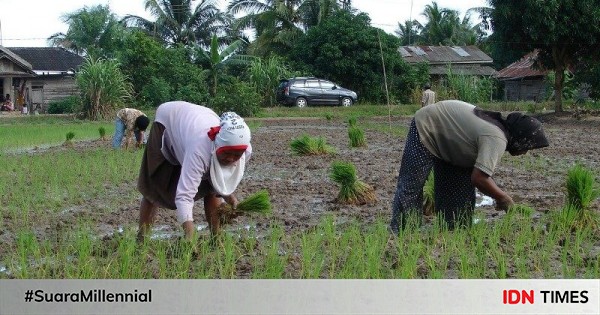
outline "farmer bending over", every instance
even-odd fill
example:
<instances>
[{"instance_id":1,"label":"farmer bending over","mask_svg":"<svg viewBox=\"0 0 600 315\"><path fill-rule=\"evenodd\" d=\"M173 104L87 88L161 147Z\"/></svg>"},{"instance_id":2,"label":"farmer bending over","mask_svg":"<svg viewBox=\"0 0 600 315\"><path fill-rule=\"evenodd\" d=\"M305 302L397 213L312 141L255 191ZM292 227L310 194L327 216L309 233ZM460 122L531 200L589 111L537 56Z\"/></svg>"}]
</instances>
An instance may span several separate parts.
<instances>
[{"instance_id":1,"label":"farmer bending over","mask_svg":"<svg viewBox=\"0 0 600 315\"><path fill-rule=\"evenodd\" d=\"M131 108L123 108L117 112L115 123L115 131L112 142L112 146L116 149L121 147L123 137L125 134L125 149L127 149L132 138L135 134L136 144L136 148L141 147L144 139L144 133L149 123L149 119L144 113L139 110Z\"/></svg>"},{"instance_id":2,"label":"farmer bending over","mask_svg":"<svg viewBox=\"0 0 600 315\"><path fill-rule=\"evenodd\" d=\"M454 100L447 100L424 107L417 111L411 123L402 158L396 190L392 205L391 233L397 234L406 225L406 215L410 212L417 214L418 219L421 214L424 184L433 166L434 172L435 209L442 214L449 228L453 229L457 224L461 226L470 226L476 198L475 188L495 199L497 210L508 210L514 203L511 197L496 185L492 177L497 164L505 150L514 156L525 154L528 150L545 147L549 145L540 122L534 118L517 112L509 114L505 120L498 112L485 111L465 102Z\"/></svg>"},{"instance_id":3,"label":"farmer bending over","mask_svg":"<svg viewBox=\"0 0 600 315\"><path fill-rule=\"evenodd\" d=\"M238 202L233 193L242 179L246 163L250 157L252 149L250 143L251 133L243 118L232 112L226 112L220 117L209 108L181 101L163 103L156 111L156 119L152 126L144 153L138 181L138 189L143 195L140 207L138 240L142 240L152 226L158 206L176 210L178 223L182 225L186 239L191 240L195 233L192 209L195 201L204 197L204 210L212 235L218 234L220 224L218 208L224 202L222 198L235 209Z\"/></svg>"}]
</instances>

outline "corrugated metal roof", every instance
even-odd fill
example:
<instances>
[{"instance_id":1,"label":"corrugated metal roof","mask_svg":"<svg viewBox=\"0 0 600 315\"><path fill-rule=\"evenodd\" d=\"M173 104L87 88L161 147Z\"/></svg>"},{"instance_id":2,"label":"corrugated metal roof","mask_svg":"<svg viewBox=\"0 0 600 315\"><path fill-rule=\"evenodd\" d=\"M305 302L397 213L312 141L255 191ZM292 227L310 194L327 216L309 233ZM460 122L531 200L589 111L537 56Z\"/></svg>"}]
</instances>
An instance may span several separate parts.
<instances>
[{"instance_id":1,"label":"corrugated metal roof","mask_svg":"<svg viewBox=\"0 0 600 315\"><path fill-rule=\"evenodd\" d=\"M503 80L519 79L523 78L545 76L548 71L544 70L539 70L532 68L533 64L534 64L538 54L538 50L529 53L519 60L511 64L505 68L501 70L495 75L498 79Z\"/></svg>"},{"instance_id":2,"label":"corrugated metal roof","mask_svg":"<svg viewBox=\"0 0 600 315\"><path fill-rule=\"evenodd\" d=\"M466 63L491 64L494 60L477 47L473 45L469 46L403 46L399 47L410 54L402 58L409 63L415 63L426 62L432 65L441 64L455 64ZM411 47L415 47L415 49L411 49ZM424 54L420 54L421 50ZM415 53L416 51L420 53Z\"/></svg>"},{"instance_id":3,"label":"corrugated metal roof","mask_svg":"<svg viewBox=\"0 0 600 315\"><path fill-rule=\"evenodd\" d=\"M34 71L54 71L67 72L71 70L77 70L84 61L84 58L78 55L58 47L8 47L9 50L30 63Z\"/></svg>"},{"instance_id":4,"label":"corrugated metal roof","mask_svg":"<svg viewBox=\"0 0 600 315\"><path fill-rule=\"evenodd\" d=\"M438 65L430 66L429 71L430 74L441 75L447 75L450 67L450 69L453 74L466 75L493 76L496 72L496 70L488 66L473 64L465 65L455 64L453 65Z\"/></svg>"}]
</instances>

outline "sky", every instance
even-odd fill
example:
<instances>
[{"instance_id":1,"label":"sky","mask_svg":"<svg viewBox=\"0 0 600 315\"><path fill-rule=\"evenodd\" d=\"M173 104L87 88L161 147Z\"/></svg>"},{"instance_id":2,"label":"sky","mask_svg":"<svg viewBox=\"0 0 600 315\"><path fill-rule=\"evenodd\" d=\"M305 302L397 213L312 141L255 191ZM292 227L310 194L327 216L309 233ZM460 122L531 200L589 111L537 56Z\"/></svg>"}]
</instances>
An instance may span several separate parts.
<instances>
[{"instance_id":1,"label":"sky","mask_svg":"<svg viewBox=\"0 0 600 315\"><path fill-rule=\"evenodd\" d=\"M100 4L109 6L112 12L120 18L128 14L141 16L145 18L152 19L150 15L144 10L144 0L0 0L0 45L8 47L48 47L47 38L56 33L67 31L68 27L61 18L64 14L74 12L86 6L90 7ZM368 13L371 18L372 26L380 28L393 35L399 23L403 23L411 18L423 22L424 18L421 14L427 4L431 4L433 0L352 0L352 6L362 12ZM486 6L486 0L437 0L438 7L456 10L463 16L469 8L475 7ZM229 1L221 0L220 4L222 8L226 7Z\"/></svg>"}]
</instances>

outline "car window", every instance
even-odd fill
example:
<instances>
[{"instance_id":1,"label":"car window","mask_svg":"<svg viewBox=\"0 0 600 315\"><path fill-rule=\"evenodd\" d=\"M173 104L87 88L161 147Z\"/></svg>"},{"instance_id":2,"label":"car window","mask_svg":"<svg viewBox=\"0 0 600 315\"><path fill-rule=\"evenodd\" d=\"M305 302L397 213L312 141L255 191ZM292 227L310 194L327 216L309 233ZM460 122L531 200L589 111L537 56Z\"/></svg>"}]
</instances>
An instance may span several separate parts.
<instances>
[{"instance_id":1,"label":"car window","mask_svg":"<svg viewBox=\"0 0 600 315\"><path fill-rule=\"evenodd\" d=\"M305 84L305 80L298 80L293 82L292 86L297 87L303 87Z\"/></svg>"},{"instance_id":2,"label":"car window","mask_svg":"<svg viewBox=\"0 0 600 315\"><path fill-rule=\"evenodd\" d=\"M312 88L318 88L320 87L319 82L318 80L307 80L306 82L306 86Z\"/></svg>"},{"instance_id":3,"label":"car window","mask_svg":"<svg viewBox=\"0 0 600 315\"><path fill-rule=\"evenodd\" d=\"M328 81L321 80L320 82L321 84L321 88L325 89L329 89L333 88L334 84L332 82Z\"/></svg>"},{"instance_id":4,"label":"car window","mask_svg":"<svg viewBox=\"0 0 600 315\"><path fill-rule=\"evenodd\" d=\"M282 88L288 85L289 81L285 80L284 81L280 81L279 87Z\"/></svg>"}]
</instances>

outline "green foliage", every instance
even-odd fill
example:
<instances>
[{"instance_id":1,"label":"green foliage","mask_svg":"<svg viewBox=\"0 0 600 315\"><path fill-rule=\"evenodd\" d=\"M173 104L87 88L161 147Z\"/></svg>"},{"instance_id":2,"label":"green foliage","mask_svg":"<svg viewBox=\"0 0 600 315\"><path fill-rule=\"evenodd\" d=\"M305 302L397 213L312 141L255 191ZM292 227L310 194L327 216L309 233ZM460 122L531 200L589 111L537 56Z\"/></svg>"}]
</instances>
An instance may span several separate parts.
<instances>
[{"instance_id":1,"label":"green foliage","mask_svg":"<svg viewBox=\"0 0 600 315\"><path fill-rule=\"evenodd\" d=\"M148 83L142 87L141 91L140 96L146 104L152 104L153 106L157 106L163 103L168 101L173 100L171 92L172 88L169 82L162 78L152 77Z\"/></svg>"},{"instance_id":2,"label":"green foliage","mask_svg":"<svg viewBox=\"0 0 600 315\"><path fill-rule=\"evenodd\" d=\"M223 85L221 89L218 91L216 96L209 101L209 105L215 112L220 113L227 111L233 111L243 117L249 117L256 116L260 111L260 97L254 88L254 87L245 82L232 78L228 83Z\"/></svg>"},{"instance_id":3,"label":"green foliage","mask_svg":"<svg viewBox=\"0 0 600 315\"><path fill-rule=\"evenodd\" d=\"M78 96L70 96L58 101L54 101L49 103L47 111L50 114L58 114L75 113L81 110L81 102Z\"/></svg>"},{"instance_id":4,"label":"green foliage","mask_svg":"<svg viewBox=\"0 0 600 315\"><path fill-rule=\"evenodd\" d=\"M106 135L106 129L102 126L98 128L99 134L101 139L104 139Z\"/></svg>"},{"instance_id":5,"label":"green foliage","mask_svg":"<svg viewBox=\"0 0 600 315\"><path fill-rule=\"evenodd\" d=\"M124 28L119 22L116 16L110 10L109 5L99 5L91 7L84 7L74 12L65 14L62 19L68 26L67 34L59 33L52 35L49 39L53 46L60 46L80 55L85 55L94 58L112 58L121 47L124 36Z\"/></svg>"},{"instance_id":6,"label":"green foliage","mask_svg":"<svg viewBox=\"0 0 600 315\"><path fill-rule=\"evenodd\" d=\"M318 155L334 153L336 149L326 144L324 137L311 137L305 134L298 138L292 140L290 144L291 149L293 153L300 155Z\"/></svg>"},{"instance_id":7,"label":"green foliage","mask_svg":"<svg viewBox=\"0 0 600 315\"><path fill-rule=\"evenodd\" d=\"M245 43L241 40L237 40L222 49L219 44L217 36L213 34L209 50L204 50L197 46L196 51L200 57L200 62L208 68L205 71L211 79L211 86L210 93L212 97L216 96L219 77L224 71L224 67L229 64L241 64L248 65L254 59L250 56L242 55L238 55L237 53Z\"/></svg>"},{"instance_id":8,"label":"green foliage","mask_svg":"<svg viewBox=\"0 0 600 315\"><path fill-rule=\"evenodd\" d=\"M361 128L354 126L353 126L348 129L348 134L350 142L350 146L353 147L362 147L366 146L365 135L364 137L364 132Z\"/></svg>"},{"instance_id":9,"label":"green foliage","mask_svg":"<svg viewBox=\"0 0 600 315\"><path fill-rule=\"evenodd\" d=\"M492 26L497 41L510 43L510 48L530 52L534 50L539 50L537 65L547 69L555 70L556 74L554 88L556 93L555 104L555 111L562 112L562 92L564 81L563 72L573 67L580 56L599 56L597 47L600 42L600 11L593 9L597 7L597 0L557 0L549 2L534 0L490 0L489 5L494 8L491 15Z\"/></svg>"},{"instance_id":10,"label":"green foliage","mask_svg":"<svg viewBox=\"0 0 600 315\"><path fill-rule=\"evenodd\" d=\"M244 212L252 212L264 214L270 214L272 209L269 194L267 190L262 190L246 198L238 204L236 210Z\"/></svg>"},{"instance_id":11,"label":"green foliage","mask_svg":"<svg viewBox=\"0 0 600 315\"><path fill-rule=\"evenodd\" d=\"M376 199L373 188L358 179L356 173L356 169L354 165L348 162L334 161L331 166L330 178L335 182L340 185L340 191L337 198L338 202L353 204L363 204L375 201Z\"/></svg>"},{"instance_id":12,"label":"green foliage","mask_svg":"<svg viewBox=\"0 0 600 315\"><path fill-rule=\"evenodd\" d=\"M591 204L600 194L600 192L596 186L594 173L580 164L577 164L568 170L566 184L566 195L568 204L581 211L588 209Z\"/></svg>"},{"instance_id":13,"label":"green foliage","mask_svg":"<svg viewBox=\"0 0 600 315\"><path fill-rule=\"evenodd\" d=\"M178 100L183 100L198 104L205 103L208 99L208 87L206 83L206 76L202 68L192 63L189 51L182 47L163 47L159 42L140 32L133 32L126 38L124 47L120 52L119 57L123 71L131 80L134 90L139 96L140 107L157 107L165 101Z\"/></svg>"},{"instance_id":14,"label":"green foliage","mask_svg":"<svg viewBox=\"0 0 600 315\"><path fill-rule=\"evenodd\" d=\"M325 118L327 121L331 121L334 117L334 115L333 114L328 112L329 113L325 113Z\"/></svg>"},{"instance_id":15,"label":"green foliage","mask_svg":"<svg viewBox=\"0 0 600 315\"><path fill-rule=\"evenodd\" d=\"M116 107L120 107L126 101L130 99L132 94L132 87L127 78L119 68L119 64L116 60L95 59L87 58L76 77L77 84L83 96L83 111L86 118L93 120L101 119L112 115Z\"/></svg>"},{"instance_id":16,"label":"green foliage","mask_svg":"<svg viewBox=\"0 0 600 315\"><path fill-rule=\"evenodd\" d=\"M262 99L260 103L264 106L272 106L276 103L275 94L275 89L280 79L285 78L293 77L294 75L282 58L274 56L266 58L257 58L251 61L250 68L249 67L250 81L255 87Z\"/></svg>"},{"instance_id":17,"label":"green foliage","mask_svg":"<svg viewBox=\"0 0 600 315\"><path fill-rule=\"evenodd\" d=\"M398 38L371 26L368 15L361 13L356 16L345 10L335 12L326 20L308 30L305 36L298 39L290 52L290 58L297 65L294 67L307 69L310 74L328 79L346 88L356 91L361 101L380 103L387 103L385 84L382 62L382 51L385 62L388 89L391 100L408 100L409 88L417 82L418 73L426 78L427 73L423 73L407 65L402 59L397 50L399 44Z\"/></svg>"},{"instance_id":18,"label":"green foliage","mask_svg":"<svg viewBox=\"0 0 600 315\"><path fill-rule=\"evenodd\" d=\"M439 87L436 91L439 100L448 99L458 99L466 102L475 103L479 103L489 101L491 98L491 94L494 88L494 81L491 79L477 76L458 74L454 72L450 66L448 66L447 75L443 85Z\"/></svg>"}]
</instances>

